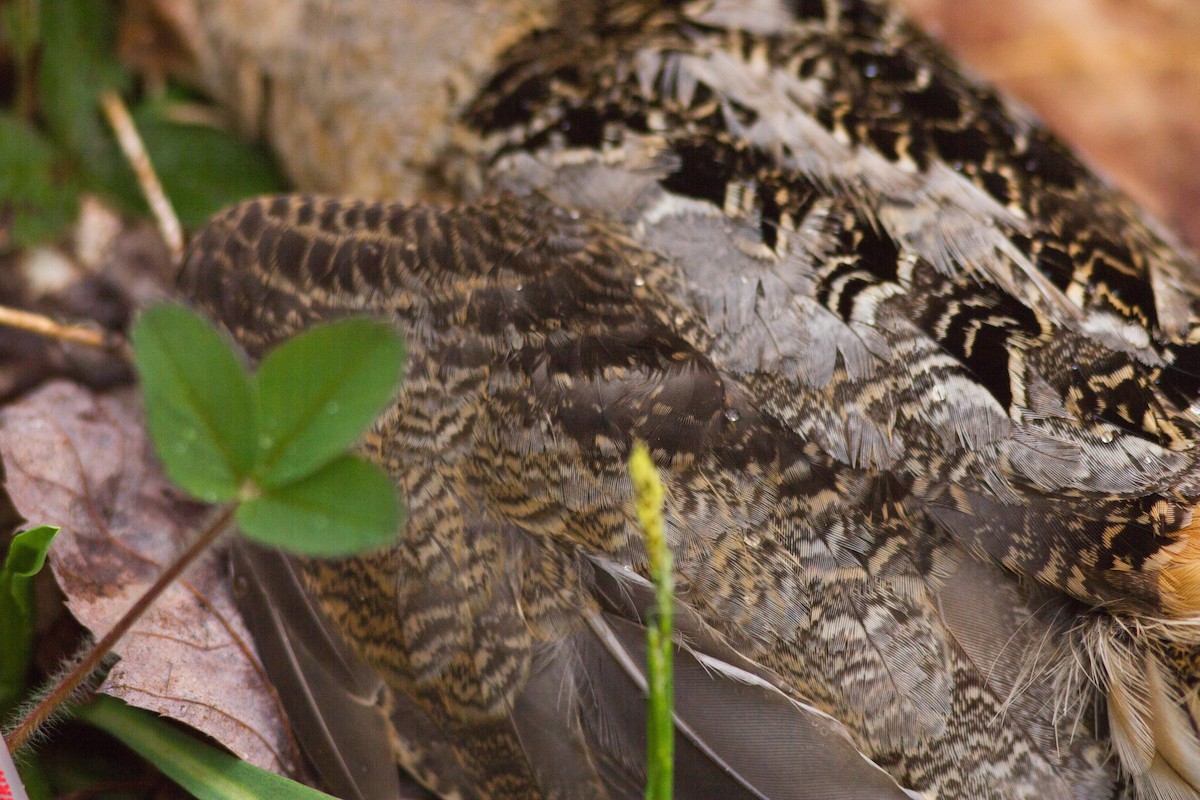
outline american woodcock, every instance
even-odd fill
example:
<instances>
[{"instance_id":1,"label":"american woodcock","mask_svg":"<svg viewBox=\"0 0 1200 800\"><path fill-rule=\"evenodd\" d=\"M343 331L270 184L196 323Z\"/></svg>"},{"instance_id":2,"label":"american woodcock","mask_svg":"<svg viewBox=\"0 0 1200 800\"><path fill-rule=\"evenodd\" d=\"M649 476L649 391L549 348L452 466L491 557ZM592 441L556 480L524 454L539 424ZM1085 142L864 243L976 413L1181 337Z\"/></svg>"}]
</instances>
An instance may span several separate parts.
<instances>
[{"instance_id":1,"label":"american woodcock","mask_svg":"<svg viewBox=\"0 0 1200 800\"><path fill-rule=\"evenodd\" d=\"M1200 796L1200 407L1200 270L1188 254L1024 112L969 76L894 9L873 0L576 0L520 18L446 113L433 175L461 204L443 208L297 196L250 201L219 216L193 241L181 287L255 353L316 320L362 312L391 319L410 343L407 383L363 445L401 485L411 514L393 549L356 559L302 562L255 550L238 556L260 647L321 778L344 797L395 797L397 762L444 798L640 797L643 783L642 622L650 593L625 464L633 440L646 440L667 484L667 523L678 576L678 796L692 798L1191 798Z\"/></svg>"}]
</instances>

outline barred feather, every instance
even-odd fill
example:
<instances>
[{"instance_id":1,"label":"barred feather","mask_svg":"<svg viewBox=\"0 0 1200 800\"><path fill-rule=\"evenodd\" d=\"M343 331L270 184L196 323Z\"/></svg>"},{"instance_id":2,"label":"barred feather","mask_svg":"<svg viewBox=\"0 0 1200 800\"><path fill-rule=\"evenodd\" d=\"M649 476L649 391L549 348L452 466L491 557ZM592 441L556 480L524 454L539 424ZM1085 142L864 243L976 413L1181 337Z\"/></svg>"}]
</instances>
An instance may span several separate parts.
<instances>
[{"instance_id":1,"label":"barred feather","mask_svg":"<svg viewBox=\"0 0 1200 800\"><path fill-rule=\"evenodd\" d=\"M667 534L675 554L685 683L677 722L697 781L687 796L792 797L817 780L823 796L961 798L1179 798L1200 796L1200 537L1193 519L1200 498L1197 262L1020 109L966 74L896 11L878 0L589 1L566 4L505 48L455 120L445 182L480 199L445 208L306 196L258 199L220 214L194 240L180 287L255 353L319 319L366 312L392 321L411 343L407 385L363 446L403 488L413 515L389 553L296 566L315 613L394 694L393 755L438 794L481 798L637 796L641 779L638 640L645 561L623 463L634 438L647 441L667 484Z\"/></svg>"}]
</instances>

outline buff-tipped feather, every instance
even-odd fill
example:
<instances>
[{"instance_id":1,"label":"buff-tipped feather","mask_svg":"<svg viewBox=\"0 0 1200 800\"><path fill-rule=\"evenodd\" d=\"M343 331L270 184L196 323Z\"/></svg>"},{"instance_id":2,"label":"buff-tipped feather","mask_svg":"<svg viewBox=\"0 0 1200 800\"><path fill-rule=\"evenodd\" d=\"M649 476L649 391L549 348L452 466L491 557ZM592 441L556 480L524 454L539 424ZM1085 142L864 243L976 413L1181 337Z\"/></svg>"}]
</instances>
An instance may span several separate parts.
<instances>
[{"instance_id":1,"label":"buff-tipped feather","mask_svg":"<svg viewBox=\"0 0 1200 800\"><path fill-rule=\"evenodd\" d=\"M1200 742L1196 734L1196 720L1189 718L1178 675L1171 672L1169 665L1148 654L1146 662L1147 692L1150 703L1151 721L1156 757L1144 785L1147 796L1172 797L1195 797L1200 791ZM1177 788L1182 785L1184 794Z\"/></svg>"},{"instance_id":2,"label":"buff-tipped feather","mask_svg":"<svg viewBox=\"0 0 1200 800\"><path fill-rule=\"evenodd\" d=\"M1182 529L1178 540L1167 548L1171 558L1159 573L1159 589L1164 610L1172 616L1184 618L1200 615L1200 514L1191 523Z\"/></svg>"},{"instance_id":3,"label":"buff-tipped feather","mask_svg":"<svg viewBox=\"0 0 1200 800\"><path fill-rule=\"evenodd\" d=\"M1172 660L1162 642L1142 631L1135 638L1126 627L1099 622L1081 639L1085 651L1081 660L1097 685L1107 687L1108 716L1113 746L1124 772L1130 776L1142 797L1169 800L1196 797L1200 792L1200 740L1196 734L1195 704L1184 687L1192 680L1185 667Z\"/></svg>"}]
</instances>

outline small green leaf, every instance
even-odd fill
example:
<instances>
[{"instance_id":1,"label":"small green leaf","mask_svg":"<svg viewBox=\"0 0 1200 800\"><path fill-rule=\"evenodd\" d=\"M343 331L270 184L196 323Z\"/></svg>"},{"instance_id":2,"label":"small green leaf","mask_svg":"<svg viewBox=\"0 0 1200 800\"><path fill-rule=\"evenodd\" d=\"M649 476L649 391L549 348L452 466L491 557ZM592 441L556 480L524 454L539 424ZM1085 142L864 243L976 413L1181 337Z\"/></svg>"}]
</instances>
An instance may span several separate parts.
<instances>
[{"instance_id":1,"label":"small green leaf","mask_svg":"<svg viewBox=\"0 0 1200 800\"><path fill-rule=\"evenodd\" d=\"M248 143L232 132L205 126L176 123L164 117L166 104L154 103L137 109L133 116L164 189L184 226L198 227L219 210L247 197L284 191L287 185L265 146Z\"/></svg>"},{"instance_id":2,"label":"small green leaf","mask_svg":"<svg viewBox=\"0 0 1200 800\"><path fill-rule=\"evenodd\" d=\"M32 579L43 567L50 545L60 528L51 526L42 526L17 534L12 540L0 574L0 641L3 645L0 649L0 717L24 692L32 651L33 625L33 592Z\"/></svg>"},{"instance_id":3,"label":"small green leaf","mask_svg":"<svg viewBox=\"0 0 1200 800\"><path fill-rule=\"evenodd\" d=\"M0 250L31 245L54 237L74 219L77 209L77 188L58 162L51 146L41 135L26 123L10 114L0 113ZM5 242L3 234L6 218L11 221L11 241Z\"/></svg>"},{"instance_id":4,"label":"small green leaf","mask_svg":"<svg viewBox=\"0 0 1200 800\"><path fill-rule=\"evenodd\" d=\"M0 572L0 580L21 578L28 579L38 574L44 565L50 545L61 528L54 526L40 526L33 529L16 534L11 543L3 568Z\"/></svg>"},{"instance_id":5,"label":"small green leaf","mask_svg":"<svg viewBox=\"0 0 1200 800\"><path fill-rule=\"evenodd\" d=\"M236 514L236 520L243 534L249 538L265 544L284 547L290 551L315 556L342 555L383 546L393 540L401 522L400 505L393 483L377 466L353 456L345 455L329 463L316 473L298 482L265 490L262 496L242 503Z\"/></svg>"},{"instance_id":6,"label":"small green leaf","mask_svg":"<svg viewBox=\"0 0 1200 800\"><path fill-rule=\"evenodd\" d=\"M107 732L143 757L199 800L334 800L331 796L256 767L194 737L149 712L129 706L111 697L98 695L93 702L79 708L77 715L86 722Z\"/></svg>"},{"instance_id":7,"label":"small green leaf","mask_svg":"<svg viewBox=\"0 0 1200 800\"><path fill-rule=\"evenodd\" d=\"M257 374L261 455L257 474L263 487L280 486L310 474L342 453L358 439L394 395L401 375L404 353L403 342L388 324L364 319L347 319L323 325L288 341L266 356Z\"/></svg>"},{"instance_id":8,"label":"small green leaf","mask_svg":"<svg viewBox=\"0 0 1200 800\"><path fill-rule=\"evenodd\" d=\"M132 329L131 338L146 405L147 422L157 452L170 479L201 500L212 502L232 501L252 471L256 456L257 429L251 383L229 344L208 323L183 306L169 305L155 307L142 314Z\"/></svg>"}]
</instances>

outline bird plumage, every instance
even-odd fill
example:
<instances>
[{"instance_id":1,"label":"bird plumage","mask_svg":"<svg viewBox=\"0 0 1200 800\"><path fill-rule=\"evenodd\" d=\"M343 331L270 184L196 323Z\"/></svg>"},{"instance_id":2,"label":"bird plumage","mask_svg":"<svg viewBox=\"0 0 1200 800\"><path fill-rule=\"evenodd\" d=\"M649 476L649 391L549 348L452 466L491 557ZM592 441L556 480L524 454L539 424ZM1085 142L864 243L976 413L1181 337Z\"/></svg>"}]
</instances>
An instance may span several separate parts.
<instances>
[{"instance_id":1,"label":"bird plumage","mask_svg":"<svg viewBox=\"0 0 1200 800\"><path fill-rule=\"evenodd\" d=\"M325 668L324 691L350 693L374 720L391 715L392 757L439 794L481 798L640 796L642 775L638 632L645 605L645 556L633 516L625 459L634 439L646 440L667 484L667 523L683 613L678 722L686 797L1176 798L1200 796L1198 548L1200 337L1196 264L1179 246L1022 111L970 77L894 9L872 0L711 0L689 3L596 0L570 4L507 50L460 119L442 162L465 201L449 209L306 197L253 200L219 216L195 238L180 286L254 353L321 318L364 312L390 318L410 341L407 383L362 446L403 488L411 515L394 549L352 560L303 562L245 553L281 576L256 602L271 607L311 593L311 620L264 626L263 641L288 642L288 630L340 631L335 661L360 659L382 682L363 677L360 666ZM293 676L320 668L321 658L284 658Z\"/></svg>"}]
</instances>

